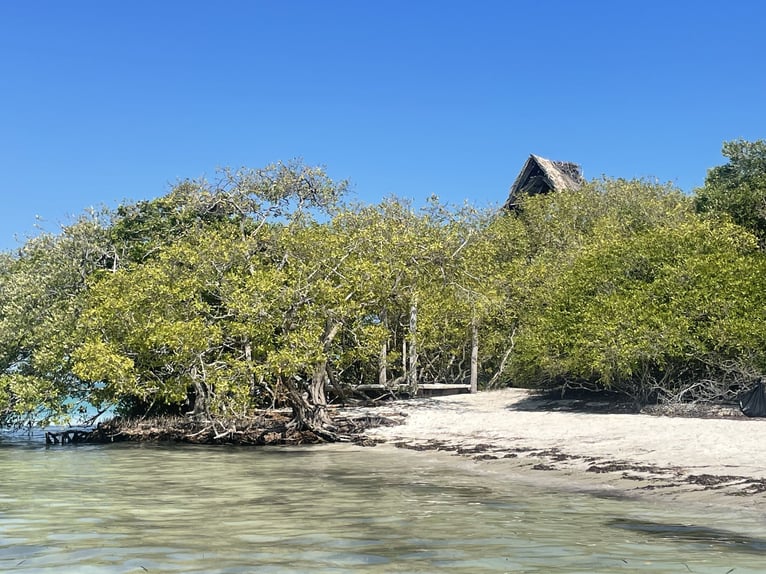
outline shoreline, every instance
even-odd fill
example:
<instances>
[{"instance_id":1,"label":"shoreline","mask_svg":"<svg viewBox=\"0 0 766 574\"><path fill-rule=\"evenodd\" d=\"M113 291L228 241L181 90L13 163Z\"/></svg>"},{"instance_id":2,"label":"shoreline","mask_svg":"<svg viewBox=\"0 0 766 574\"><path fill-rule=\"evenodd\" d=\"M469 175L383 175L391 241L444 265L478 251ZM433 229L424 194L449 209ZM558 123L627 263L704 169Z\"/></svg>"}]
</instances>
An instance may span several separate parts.
<instances>
[{"instance_id":1,"label":"shoreline","mask_svg":"<svg viewBox=\"0 0 766 574\"><path fill-rule=\"evenodd\" d=\"M345 438L337 444L361 447L385 446L459 457L469 470L506 477L519 482L604 496L628 497L744 508L762 513L766 511L766 457L761 455L766 429L766 419L749 419L734 409L722 407L677 411L670 416L634 412L633 406L600 397L557 399L524 389L504 389L477 393L382 402L373 406L331 406L332 417ZM264 411L261 416L229 428L209 423L199 428L189 421L164 418L142 420L132 423L118 420L84 434L82 442L99 444L120 441L242 445L303 445L325 442L307 431L287 435L285 429L290 417L288 411Z\"/></svg>"},{"instance_id":2,"label":"shoreline","mask_svg":"<svg viewBox=\"0 0 766 574\"><path fill-rule=\"evenodd\" d=\"M470 459L482 471L507 474L519 480L604 495L636 497L742 507L758 511L766 510L766 458L761 455L766 434L766 419L732 418L693 418L599 411L597 403L590 412L551 408L551 403L524 389L504 389L493 391L395 402L376 408L374 413L402 420L400 425L374 427L364 431L363 436L368 445L381 443L400 448L447 453Z\"/></svg>"}]
</instances>

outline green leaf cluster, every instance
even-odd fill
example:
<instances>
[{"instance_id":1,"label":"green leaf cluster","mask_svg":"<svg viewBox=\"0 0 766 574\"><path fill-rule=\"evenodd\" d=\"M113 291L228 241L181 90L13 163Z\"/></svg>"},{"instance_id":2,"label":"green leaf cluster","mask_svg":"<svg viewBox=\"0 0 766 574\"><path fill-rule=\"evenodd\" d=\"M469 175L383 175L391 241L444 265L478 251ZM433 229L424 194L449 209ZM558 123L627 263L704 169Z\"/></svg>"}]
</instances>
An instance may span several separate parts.
<instances>
[{"instance_id":1,"label":"green leaf cluster","mask_svg":"<svg viewBox=\"0 0 766 574\"><path fill-rule=\"evenodd\" d=\"M522 281L529 290L518 298L522 305L512 371L514 382L522 385L616 390L643 403L651 400L727 399L766 368L764 313L766 309L766 289L762 281L766 261L755 237L746 229L720 217L696 214L691 200L669 187L651 183L603 180L584 187L578 192L530 199L521 216L531 228L535 246ZM541 231L538 226L555 212L555 223Z\"/></svg>"},{"instance_id":2,"label":"green leaf cluster","mask_svg":"<svg viewBox=\"0 0 766 574\"><path fill-rule=\"evenodd\" d=\"M0 425L66 417L77 402L128 413L173 412L203 420L244 417L261 407L292 406L297 425L319 431L327 422L326 402L353 395L358 384L377 383L393 388L429 382L478 382L488 385L609 389L629 395L637 400L727 398L766 370L766 297L762 215L766 162L763 142L728 142L723 149L730 163L710 171L704 188L691 198L670 185L644 180L598 179L577 190L521 198L517 212L503 212L445 205L434 198L421 210L393 197L371 206L341 203L348 183L332 181L322 169L293 161L258 169L222 170L215 181L183 180L162 197L85 214L59 232L32 238L16 252L0 254Z\"/></svg>"},{"instance_id":3,"label":"green leaf cluster","mask_svg":"<svg viewBox=\"0 0 766 574\"><path fill-rule=\"evenodd\" d=\"M728 214L734 222L752 231L762 243L766 242L766 140L760 140L752 142L744 140L734 140L723 143L722 153L729 160L726 164L712 168L708 171L704 186L696 190L695 204L698 210L703 213L711 212Z\"/></svg>"}]
</instances>

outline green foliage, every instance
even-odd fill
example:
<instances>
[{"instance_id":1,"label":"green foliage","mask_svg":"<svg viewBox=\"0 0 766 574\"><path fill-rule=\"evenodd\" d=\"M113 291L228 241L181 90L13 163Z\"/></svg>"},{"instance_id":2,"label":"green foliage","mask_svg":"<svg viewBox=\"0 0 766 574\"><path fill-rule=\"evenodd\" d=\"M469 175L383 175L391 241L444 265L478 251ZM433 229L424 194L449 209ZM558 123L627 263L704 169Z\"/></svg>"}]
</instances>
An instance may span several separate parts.
<instances>
[{"instance_id":1,"label":"green foliage","mask_svg":"<svg viewBox=\"0 0 766 574\"><path fill-rule=\"evenodd\" d=\"M522 323L513 368L517 383L539 386L565 386L617 390L641 400L682 396L699 399L704 392L698 384L703 378L723 378L732 360L747 360L746 368L757 371L766 368L764 316L766 293L759 278L766 263L753 237L734 225L699 219L684 209L657 210L655 220L641 225L625 225L622 214L606 213L567 256L540 257L528 267L528 279L534 285ZM704 389L709 394L725 396L733 389L715 384Z\"/></svg>"},{"instance_id":2,"label":"green foliage","mask_svg":"<svg viewBox=\"0 0 766 574\"><path fill-rule=\"evenodd\" d=\"M296 160L286 163L273 164L261 169L220 170L218 179L213 185L205 180L182 180L166 195L153 200L121 205L116 210L109 231L111 240L115 246L115 258L112 262L115 269L119 261L139 262L188 235L192 235L210 226L232 224L238 225L243 240L271 218L301 218L311 209L330 210L345 192L348 186L347 181L335 182L327 176L323 168L307 166Z\"/></svg>"},{"instance_id":3,"label":"green foliage","mask_svg":"<svg viewBox=\"0 0 766 574\"><path fill-rule=\"evenodd\" d=\"M764 163L763 143L733 142L724 146L731 163L710 171L705 189L693 200L671 186L644 181L598 179L575 191L524 198L516 214L442 205L434 197L423 210L391 197L377 205L340 205L346 182L334 183L321 169L292 162L255 170L221 171L216 182L182 180L164 197L120 206L113 213L89 213L56 235L40 235L16 253L0 254L0 425L65 416L75 400L141 415L150 411L188 414L200 420L239 418L259 407L292 406L296 424L325 436L327 398L347 396L360 383L466 382L476 376L485 385L559 386L617 390L639 400L730 397L739 387L766 370L766 288L761 285L766 263L755 236L723 216L694 211L727 211L731 219L759 233L758 198ZM743 189L748 200L741 205L731 200Z\"/></svg>"},{"instance_id":4,"label":"green foliage","mask_svg":"<svg viewBox=\"0 0 766 574\"><path fill-rule=\"evenodd\" d=\"M70 404L84 398L89 390L71 374L70 354L77 341L73 334L78 315L82 308L82 296L86 286L86 278L101 268L109 247L105 231L105 215L99 212L89 212L62 230L59 235L43 234L30 240L15 254L3 254L0 260L0 423L18 424L31 417L44 420L64 418L70 409Z\"/></svg>"},{"instance_id":5,"label":"green foliage","mask_svg":"<svg viewBox=\"0 0 766 574\"><path fill-rule=\"evenodd\" d=\"M709 170L703 187L696 190L696 207L701 212L716 212L729 214L734 222L750 230L757 235L763 245L766 240L766 141L760 140L753 142L742 140L724 142L722 153L729 161L725 164Z\"/></svg>"},{"instance_id":6,"label":"green foliage","mask_svg":"<svg viewBox=\"0 0 766 574\"><path fill-rule=\"evenodd\" d=\"M378 205L348 209L336 216L331 224L335 231L348 239L349 277L356 277L357 290L363 285L366 293L362 329L373 335L365 347L365 360L359 357L352 370L357 375L350 380L403 382L412 368L407 358L414 346L418 354L417 377L421 382L467 381L470 353L470 328L473 323L488 320L500 307L510 262L518 263L524 247L522 226L510 216L478 211L468 207L454 208L442 205L434 198L424 210L416 211L408 204L391 198ZM499 363L494 353L503 344L487 335L486 340L493 341L485 354L487 371ZM413 312L417 313L417 326L413 332L410 322Z\"/></svg>"},{"instance_id":7,"label":"green foliage","mask_svg":"<svg viewBox=\"0 0 766 574\"><path fill-rule=\"evenodd\" d=\"M94 395L98 400L135 405L167 406L187 402L187 411L199 418L237 416L278 398L279 388L307 379L326 352L321 333L328 319L345 313L336 277L343 277L332 268L343 258L336 241L310 219L310 209L331 207L346 184L334 184L321 170L291 162L257 170L224 171L215 187L203 182L181 182L166 197L121 208L110 231L128 262L94 278L88 293L88 306L78 325L84 342L72 353L74 375L97 385Z\"/></svg>"},{"instance_id":8,"label":"green foliage","mask_svg":"<svg viewBox=\"0 0 766 574\"><path fill-rule=\"evenodd\" d=\"M651 229L659 223L683 220L693 209L691 201L673 186L640 180L602 179L588 183L578 190L555 193L524 198L520 201L521 211L520 217L527 229L531 256L536 257L548 253L562 258L575 253L578 247L589 242L595 233L627 235Z\"/></svg>"}]
</instances>

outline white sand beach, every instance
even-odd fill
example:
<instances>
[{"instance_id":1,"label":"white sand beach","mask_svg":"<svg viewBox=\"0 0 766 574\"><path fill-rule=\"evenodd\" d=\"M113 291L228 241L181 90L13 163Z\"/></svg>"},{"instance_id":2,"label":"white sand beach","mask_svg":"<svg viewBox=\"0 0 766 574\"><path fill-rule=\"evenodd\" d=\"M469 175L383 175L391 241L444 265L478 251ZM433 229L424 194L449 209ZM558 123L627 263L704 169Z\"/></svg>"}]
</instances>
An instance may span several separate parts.
<instances>
[{"instance_id":1,"label":"white sand beach","mask_svg":"<svg viewBox=\"0 0 766 574\"><path fill-rule=\"evenodd\" d=\"M407 448L446 451L472 458L488 472L509 472L530 481L560 482L570 488L613 491L617 494L656 496L742 504L757 510L766 510L766 419L685 418L661 416L591 412L599 409L571 410L554 410L548 402L538 401L525 389L506 389L475 394L396 402L389 408L407 415L401 425L371 429L366 434L372 439Z\"/></svg>"}]
</instances>

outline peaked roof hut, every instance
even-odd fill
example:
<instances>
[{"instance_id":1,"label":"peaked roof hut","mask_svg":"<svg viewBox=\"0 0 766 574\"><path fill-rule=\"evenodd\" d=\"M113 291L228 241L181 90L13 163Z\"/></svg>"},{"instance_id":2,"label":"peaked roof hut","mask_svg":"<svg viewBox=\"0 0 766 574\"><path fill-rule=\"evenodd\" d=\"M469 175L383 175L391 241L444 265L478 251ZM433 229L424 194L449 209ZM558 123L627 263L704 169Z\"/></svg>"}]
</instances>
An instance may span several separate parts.
<instances>
[{"instance_id":1,"label":"peaked roof hut","mask_svg":"<svg viewBox=\"0 0 766 574\"><path fill-rule=\"evenodd\" d=\"M585 182L580 165L574 163L554 161L535 155L531 154L511 187L508 199L504 205L505 209L516 209L520 195L534 195L556 191L573 191L579 189Z\"/></svg>"}]
</instances>

